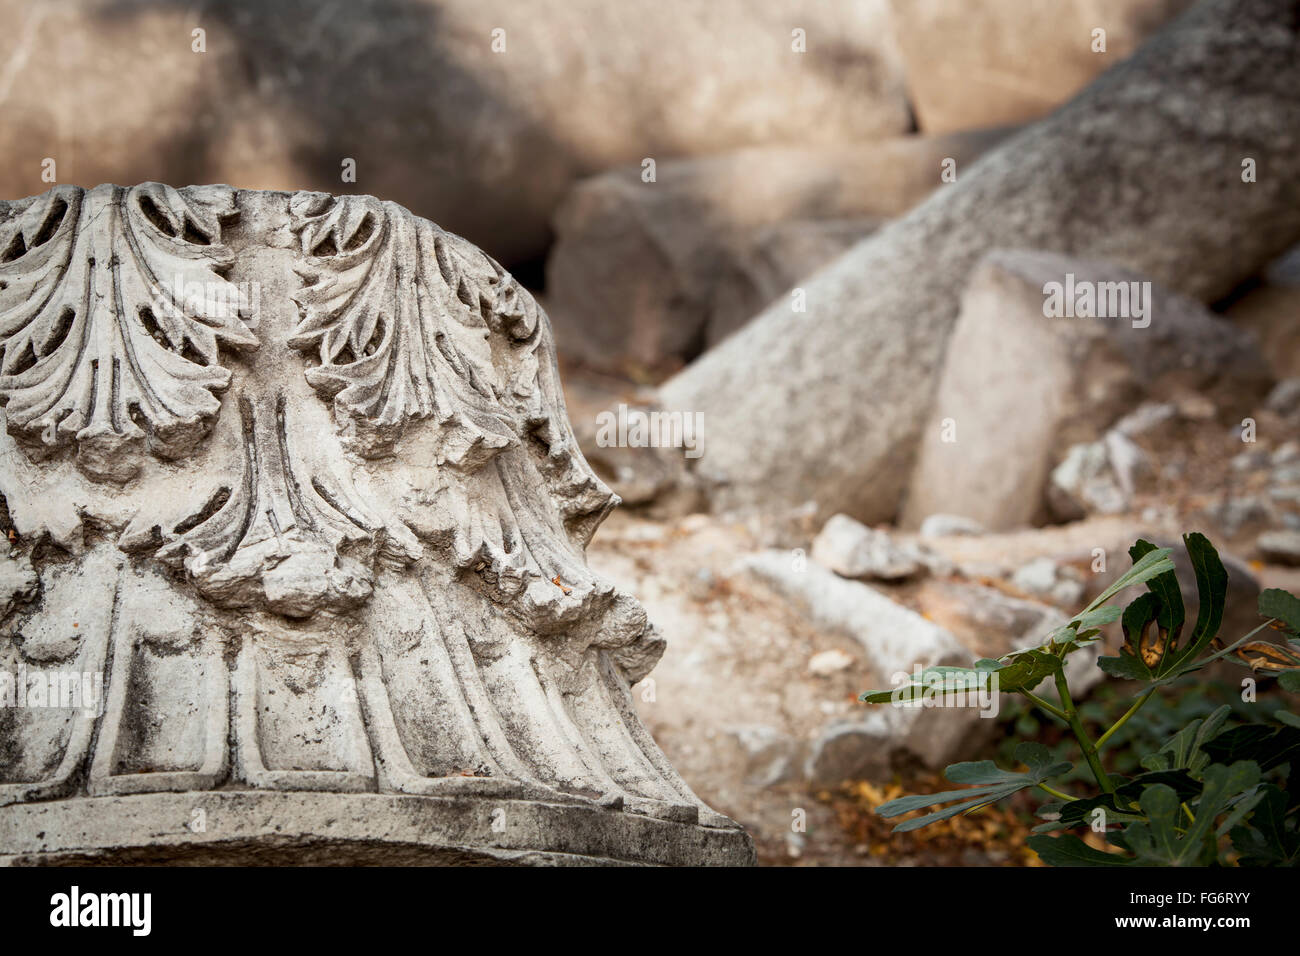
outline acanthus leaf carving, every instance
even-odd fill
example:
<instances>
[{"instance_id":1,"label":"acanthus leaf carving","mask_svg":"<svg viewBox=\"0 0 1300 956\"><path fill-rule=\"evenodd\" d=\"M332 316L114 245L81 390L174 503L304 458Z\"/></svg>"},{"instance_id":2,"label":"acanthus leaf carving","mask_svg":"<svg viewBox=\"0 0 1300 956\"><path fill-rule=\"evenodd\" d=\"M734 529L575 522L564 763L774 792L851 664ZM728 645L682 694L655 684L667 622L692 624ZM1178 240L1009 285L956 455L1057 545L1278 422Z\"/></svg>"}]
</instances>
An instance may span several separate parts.
<instances>
[{"instance_id":1,"label":"acanthus leaf carving","mask_svg":"<svg viewBox=\"0 0 1300 956\"><path fill-rule=\"evenodd\" d=\"M149 182L129 189L103 185L89 191L62 185L41 196L8 205L10 214L0 226L0 393L10 431L30 445L48 451L74 444L79 466L94 478L125 482L139 470L141 447L167 459L183 456L203 437L221 405L216 395L229 385L230 372L218 364L220 348L253 349L259 342L246 323L247 304L239 289L224 277L234 258L221 241L221 220L237 214L231 187L176 188Z\"/></svg>"},{"instance_id":2,"label":"acanthus leaf carving","mask_svg":"<svg viewBox=\"0 0 1300 956\"><path fill-rule=\"evenodd\" d=\"M447 545L454 566L541 632L560 632L582 618L605 619L617 592L587 570L581 551L593 530L618 500L583 460L565 413L549 326L532 296L492 259L471 244L392 203L368 197L302 193L290 200L291 225L310 264L300 271L305 286L294 294L301 318L289 343L320 361L306 372L309 383L333 402L337 424L354 437L354 448L367 456L386 453L413 423L431 419L437 429L434 456L441 470L433 485L407 495L408 524ZM605 636L616 643L640 637L645 625L634 616L626 627L611 628Z\"/></svg>"},{"instance_id":3,"label":"acanthus leaf carving","mask_svg":"<svg viewBox=\"0 0 1300 956\"><path fill-rule=\"evenodd\" d=\"M293 295L302 317L288 343L320 361L306 372L309 383L333 402L337 419L355 430L357 451L372 456L386 453L411 421L434 419L440 430L440 458L448 464L472 470L518 439L513 421L501 402L502 389L483 312L486 290L500 279L499 266L461 240L393 204L366 197L298 193L291 202L292 226L310 263L299 272L306 284Z\"/></svg>"},{"instance_id":4,"label":"acanthus leaf carving","mask_svg":"<svg viewBox=\"0 0 1300 956\"><path fill-rule=\"evenodd\" d=\"M304 618L324 609L336 613L359 605L371 595L374 563L380 559L391 565L404 565L422 557L422 548L407 527L362 499L328 468L317 448L292 435L283 394L272 401L239 397L238 428L241 468L210 481L204 492L164 519L153 506L143 507L119 537L118 546L127 552L153 551L159 561L185 573L202 595L223 607L265 607L289 618Z\"/></svg>"}]
</instances>

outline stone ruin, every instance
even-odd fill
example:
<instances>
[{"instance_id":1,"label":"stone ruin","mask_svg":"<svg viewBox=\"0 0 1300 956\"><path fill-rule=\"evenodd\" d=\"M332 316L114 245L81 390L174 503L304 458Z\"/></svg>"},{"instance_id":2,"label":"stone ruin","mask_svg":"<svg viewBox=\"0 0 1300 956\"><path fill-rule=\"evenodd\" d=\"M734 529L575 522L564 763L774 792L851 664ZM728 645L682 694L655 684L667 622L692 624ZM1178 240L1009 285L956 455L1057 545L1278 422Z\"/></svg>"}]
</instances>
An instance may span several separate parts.
<instances>
[{"instance_id":1,"label":"stone ruin","mask_svg":"<svg viewBox=\"0 0 1300 956\"><path fill-rule=\"evenodd\" d=\"M0 489L7 554L0 557L0 857L6 863L752 863L752 844L740 826L705 806L675 772L637 718L629 689L652 669L665 646L637 601L587 570L584 546L618 500L583 460L566 415L548 320L528 293L480 249L395 205L371 197L146 185L55 188L39 197L0 204Z\"/></svg>"}]
</instances>

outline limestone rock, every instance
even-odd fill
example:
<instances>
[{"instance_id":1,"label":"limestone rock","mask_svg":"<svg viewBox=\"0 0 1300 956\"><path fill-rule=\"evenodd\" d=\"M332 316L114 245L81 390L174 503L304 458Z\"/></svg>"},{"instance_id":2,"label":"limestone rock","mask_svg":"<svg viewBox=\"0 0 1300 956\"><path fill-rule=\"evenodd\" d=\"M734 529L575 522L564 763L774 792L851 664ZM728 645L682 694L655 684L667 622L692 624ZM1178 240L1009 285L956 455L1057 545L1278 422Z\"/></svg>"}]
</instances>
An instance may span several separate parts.
<instances>
[{"instance_id":1,"label":"limestone rock","mask_svg":"<svg viewBox=\"0 0 1300 956\"><path fill-rule=\"evenodd\" d=\"M1121 419L1114 426L1115 431L1129 438L1134 438L1144 435L1179 418L1179 406L1173 402L1145 402Z\"/></svg>"},{"instance_id":2,"label":"limestone rock","mask_svg":"<svg viewBox=\"0 0 1300 956\"><path fill-rule=\"evenodd\" d=\"M922 567L921 563L905 549L894 544L887 533L869 528L845 515L835 515L828 521L812 544L811 555L814 560L838 574L848 578L873 578L883 580L899 580L915 575Z\"/></svg>"},{"instance_id":3,"label":"limestone rock","mask_svg":"<svg viewBox=\"0 0 1300 956\"><path fill-rule=\"evenodd\" d=\"M0 130L0 196L19 196L41 191L44 158L57 159L59 182L220 181L262 188L343 189L344 161L355 160L355 189L391 198L463 235L506 262L538 257L549 243L549 219L573 181L612 167L649 158L701 155L772 142L836 145L901 134L911 125L902 77L882 0L835 8L814 0L670 0L652 5L613 4L600 0L378 0L323 9L313 0L231 0L198 8L166 3L30 2L0 2L0 61L9 65L2 86L6 122ZM793 28L805 30L806 53L792 49ZM204 29L204 51L195 51L194 29Z\"/></svg>"},{"instance_id":4,"label":"limestone rock","mask_svg":"<svg viewBox=\"0 0 1300 956\"><path fill-rule=\"evenodd\" d=\"M703 805L674 772L636 717L627 687L651 669L665 646L635 599L588 571L584 546L617 499L584 462L566 416L547 318L507 271L465 240L378 198L146 185L66 187L0 207L0 399L4 405L0 482L18 553L2 571L9 612L0 625L0 691L16 691L15 674L75 677L58 691L25 692L0 722L0 859L16 862L172 860L296 862L331 842L343 859L377 857L391 841L412 861L747 863L753 854L744 832ZM40 602L26 601L28 566L40 577ZM182 826L195 806L210 814L201 831Z\"/></svg>"},{"instance_id":5,"label":"limestone rock","mask_svg":"<svg viewBox=\"0 0 1300 956\"><path fill-rule=\"evenodd\" d=\"M1131 502L1131 491L1125 489L1111 458L1107 442L1091 442L1071 447L1061 462L1051 471L1046 488L1047 505L1053 519L1065 522L1078 520L1093 514L1118 514L1128 509Z\"/></svg>"},{"instance_id":6,"label":"limestone rock","mask_svg":"<svg viewBox=\"0 0 1300 956\"><path fill-rule=\"evenodd\" d=\"M842 578L812 561L801 571L792 570L787 553L771 550L754 555L745 562L746 570L800 607L817 627L850 637L859 643L876 671L885 675L909 670L919 662L922 666L967 665L972 661L966 650L947 632L868 585Z\"/></svg>"},{"instance_id":7,"label":"limestone rock","mask_svg":"<svg viewBox=\"0 0 1300 956\"><path fill-rule=\"evenodd\" d=\"M853 664L854 658L850 655L837 649L825 650L810 658L807 668L808 672L814 676L827 676L845 670Z\"/></svg>"},{"instance_id":8,"label":"limestone rock","mask_svg":"<svg viewBox=\"0 0 1300 956\"><path fill-rule=\"evenodd\" d=\"M1126 57L1151 33L1191 4L1191 0L1062 0L971 0L958 4L935 0L891 0L892 23L906 66L908 85L921 130L934 133L1036 119L1073 95L1097 75ZM1095 29L1105 30L1105 52L1093 50Z\"/></svg>"},{"instance_id":9,"label":"limestone rock","mask_svg":"<svg viewBox=\"0 0 1300 956\"><path fill-rule=\"evenodd\" d=\"M731 734L745 751L747 764L747 779L756 786L767 787L790 780L797 775L799 770L796 759L799 749L796 741L767 725L745 725L731 729Z\"/></svg>"},{"instance_id":10,"label":"limestone rock","mask_svg":"<svg viewBox=\"0 0 1300 956\"><path fill-rule=\"evenodd\" d=\"M1006 135L1004 130L994 130L936 138L910 137L826 148L772 146L659 163L654 183L643 182L640 166L608 171L577 184L555 215L556 243L547 262L547 289L560 352L602 366L626 360L653 366L688 359L744 324L781 292L828 263L885 218L900 215L940 185L941 162L950 156L963 166Z\"/></svg>"},{"instance_id":11,"label":"limestone rock","mask_svg":"<svg viewBox=\"0 0 1300 956\"><path fill-rule=\"evenodd\" d=\"M1105 438L1105 445L1066 454L1070 446L1100 440L1108 427L1143 400L1191 394L1210 398L1237 421L1254 411L1271 383L1270 371L1247 334L1208 312L1199 302L1172 293L1124 269L1042 253L999 251L988 256L972 274L953 333L904 511L904 523L915 523L936 507L958 511L999 530L1041 520L1049 470L1060 464L1049 485L1061 494L1056 516L1067 520L1094 511L1122 511L1133 488L1139 453L1122 429ZM945 423L955 428L955 441L946 440ZM1128 431L1140 426L1136 420L1125 423Z\"/></svg>"},{"instance_id":12,"label":"limestone rock","mask_svg":"<svg viewBox=\"0 0 1300 956\"><path fill-rule=\"evenodd\" d=\"M765 551L748 558L744 570L792 602L818 628L856 639L875 673L894 683L918 666L969 665L978 657L997 656L1036 644L1067 619L1060 611L1039 603L1012 598L987 588L931 582L925 618L864 583L844 579L812 561L801 571L793 570L785 552ZM867 708L831 721L813 741L804 772L814 786L830 785L853 777L878 777L887 772L896 754L906 753L931 767L940 768L992 729L999 701L995 696L990 714L975 707L913 707L884 705ZM1101 676L1094 666L1095 652L1074 654L1066 668L1073 685L1087 689ZM949 623L961 628L964 640L955 637Z\"/></svg>"},{"instance_id":13,"label":"limestone rock","mask_svg":"<svg viewBox=\"0 0 1300 956\"><path fill-rule=\"evenodd\" d=\"M793 295L801 280L811 276L883 225L883 220L875 217L850 217L824 220L808 219L792 220L753 230L736 248L734 258L725 264L712 292L707 312L705 346L709 349L745 325L768 305L784 295Z\"/></svg>"},{"instance_id":14,"label":"limestone rock","mask_svg":"<svg viewBox=\"0 0 1300 956\"><path fill-rule=\"evenodd\" d=\"M1042 556L1034 559L1019 568L1012 577L1013 586L1028 594L1048 600L1057 605L1072 609L1080 606L1085 592L1085 587L1080 575L1072 567L1060 565L1050 557Z\"/></svg>"},{"instance_id":15,"label":"limestone rock","mask_svg":"<svg viewBox=\"0 0 1300 956\"><path fill-rule=\"evenodd\" d=\"M839 511L871 524L895 519L928 418L962 290L977 262L993 248L1037 249L1117 264L1202 301L1216 301L1300 239L1300 205L1292 200L1300 162L1291 131L1300 128L1300 62L1293 5L1287 0L1210 0L1197 6L1061 109L989 152L903 218L872 234L805 284L807 313L793 315L787 302L778 303L660 387L664 407L702 412L711 436L708 453L692 467L707 479L711 509L777 512L815 500L821 520ZM1249 141L1259 169L1274 170L1252 183L1241 182L1242 141ZM1007 355L993 364L1007 375L1024 368Z\"/></svg>"},{"instance_id":16,"label":"limestone rock","mask_svg":"<svg viewBox=\"0 0 1300 956\"><path fill-rule=\"evenodd\" d=\"M919 533L922 538L929 538L955 536L978 536L984 534L986 529L979 522L964 516L939 512L927 515L920 525Z\"/></svg>"}]
</instances>

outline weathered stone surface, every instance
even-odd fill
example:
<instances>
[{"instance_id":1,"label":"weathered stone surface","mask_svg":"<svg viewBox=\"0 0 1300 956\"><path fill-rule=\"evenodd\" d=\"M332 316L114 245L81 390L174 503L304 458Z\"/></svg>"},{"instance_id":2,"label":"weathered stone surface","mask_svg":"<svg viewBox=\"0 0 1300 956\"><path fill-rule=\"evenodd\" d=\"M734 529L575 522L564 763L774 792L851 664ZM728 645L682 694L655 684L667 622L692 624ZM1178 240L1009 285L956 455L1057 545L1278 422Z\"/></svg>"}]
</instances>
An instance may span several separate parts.
<instances>
[{"instance_id":1,"label":"weathered stone surface","mask_svg":"<svg viewBox=\"0 0 1300 956\"><path fill-rule=\"evenodd\" d=\"M232 182L248 187L346 190L340 164L356 160L355 190L389 197L469 238L505 262L539 256L547 244L549 219L573 181L614 166L778 142L828 145L902 134L911 125L900 69L881 0L834 8L814 0L671 0L649 6L589 0L374 0L325 8L311 0L234 0L197 7L155 0L78 0L39 3L0 2L0 96L6 121L0 129L0 196L22 196L44 190L42 159L55 158L60 182ZM792 29L805 29L807 53L792 50ZM204 30L205 52L194 52L196 29Z\"/></svg>"},{"instance_id":2,"label":"weathered stone surface","mask_svg":"<svg viewBox=\"0 0 1300 956\"><path fill-rule=\"evenodd\" d=\"M747 863L752 853L743 831L702 804L672 769L636 717L627 687L651 670L664 647L637 601L587 570L584 546L617 499L584 462L566 417L547 317L506 271L467 241L378 198L146 185L59 188L0 208L0 400L4 403L0 487L13 552L0 579L9 610L0 623L0 690L15 692L19 674L72 673L86 696L53 700L27 692L0 713L0 856L18 860L288 860L275 848L335 841L363 856L392 841L412 844L412 859L490 858L551 863L574 855L597 862ZM184 828L192 807L214 808L201 835Z\"/></svg>"},{"instance_id":3,"label":"weathered stone surface","mask_svg":"<svg viewBox=\"0 0 1300 956\"><path fill-rule=\"evenodd\" d=\"M899 580L915 575L924 567L914 553L895 544L886 532L869 528L845 515L834 515L825 525L812 544L811 555L814 560L843 577L854 578L874 578L882 580Z\"/></svg>"},{"instance_id":4,"label":"weathered stone surface","mask_svg":"<svg viewBox=\"0 0 1300 956\"><path fill-rule=\"evenodd\" d=\"M1073 609L1081 606L1085 588L1081 574L1075 568L1061 565L1049 557L1038 557L1021 566L1012 576L1012 585L1024 593L1050 601L1054 604Z\"/></svg>"},{"instance_id":5,"label":"weathered stone surface","mask_svg":"<svg viewBox=\"0 0 1300 956\"><path fill-rule=\"evenodd\" d=\"M797 314L781 301L659 389L665 407L703 412L712 440L694 469L708 482L711 507L776 511L814 501L822 519L840 511L869 523L895 518L928 414L962 290L974 265L992 248L1032 248L1113 262L1202 301L1218 299L1300 239L1300 157L1292 130L1300 128L1300 61L1293 5L1285 0L1212 0L1195 8L1059 111L987 154L910 214L869 237L806 284L807 313ZM1262 172L1255 183L1242 182L1243 142Z\"/></svg>"},{"instance_id":6,"label":"weathered stone surface","mask_svg":"<svg viewBox=\"0 0 1300 956\"><path fill-rule=\"evenodd\" d=\"M742 565L747 572L792 602L816 627L857 640L874 671L896 687L899 675L911 675L914 668L945 665L968 666L978 657L996 657L1021 648L1040 645L1045 635L1068 619L1061 611L1037 602L1013 598L993 589L969 584L931 581L925 593L925 616L899 604L881 592L861 582L844 579L813 561L794 571L787 553L773 550L752 555ZM832 785L848 778L877 778L887 772L896 754L905 753L931 767L940 768L993 729L999 699L995 696L990 714L975 707L919 707L884 705L867 707L830 721L811 743L803 773L814 786ZM1066 667L1072 686L1084 691L1100 680L1095 651L1073 655ZM1050 696L1055 692L1044 686L1041 691Z\"/></svg>"},{"instance_id":7,"label":"weathered stone surface","mask_svg":"<svg viewBox=\"0 0 1300 956\"><path fill-rule=\"evenodd\" d=\"M881 226L884 220L872 217L817 220L793 220L757 229L737 250L733 260L723 265L721 274L712 292L705 330L705 348L710 348L745 325L768 305L784 295L793 294L800 281L813 275Z\"/></svg>"},{"instance_id":8,"label":"weathered stone surface","mask_svg":"<svg viewBox=\"0 0 1300 956\"><path fill-rule=\"evenodd\" d=\"M801 607L817 627L847 635L858 642L877 671L886 675L909 670L914 666L966 665L972 661L965 648L949 633L868 585L843 578L814 562L808 562L803 571L792 570L789 554L770 549L753 556L745 564L746 570Z\"/></svg>"},{"instance_id":9,"label":"weathered stone surface","mask_svg":"<svg viewBox=\"0 0 1300 956\"><path fill-rule=\"evenodd\" d=\"M1126 486L1121 468L1111 455L1112 441L1106 440L1075 445L1068 449L1060 463L1051 471L1047 482L1045 499L1048 512L1053 519L1064 522L1075 521L1093 514L1117 514L1128 510L1131 504L1132 488ZM1117 432L1107 436L1123 439Z\"/></svg>"},{"instance_id":10,"label":"weathered stone surface","mask_svg":"<svg viewBox=\"0 0 1300 956\"><path fill-rule=\"evenodd\" d=\"M1154 30L1191 4L1192 0L994 0L971 0L958 4L937 0L891 0L892 25L905 63L909 90L921 130L936 133L1036 119L1073 95L1099 73L1125 58ZM1105 30L1105 52L1093 52L1093 30Z\"/></svg>"},{"instance_id":11,"label":"weathered stone surface","mask_svg":"<svg viewBox=\"0 0 1300 956\"><path fill-rule=\"evenodd\" d=\"M1255 411L1271 383L1270 372L1251 337L1187 297L1176 295L1123 269L1050 254L998 251L986 258L972 274L951 339L904 511L904 524L914 524L935 509L953 510L999 530L1042 519L1044 487L1058 490L1056 516L1070 521L1092 511L1121 511L1132 492L1133 443L1120 432L1067 458L1069 446L1097 441L1111 424L1145 397L1164 398L1187 394L1211 398L1236 422ZM1058 288L1069 312L1054 316L1049 294ZM1058 465L1069 473L1049 483L1047 474ZM1094 297L1093 315L1080 315L1089 295Z\"/></svg>"},{"instance_id":12,"label":"weathered stone surface","mask_svg":"<svg viewBox=\"0 0 1300 956\"><path fill-rule=\"evenodd\" d=\"M659 163L654 183L643 182L641 167L612 170L577 184L555 215L556 243L547 264L547 291L560 352L597 364L615 364L624 359L651 366L692 358L748 321L772 300L762 296L774 285L781 294L799 277L813 273L874 228L874 222L904 213L940 185L941 161L953 157L960 169L1007 134L1001 129L943 137L910 137L830 148L792 147L753 148L712 156Z\"/></svg>"}]
</instances>

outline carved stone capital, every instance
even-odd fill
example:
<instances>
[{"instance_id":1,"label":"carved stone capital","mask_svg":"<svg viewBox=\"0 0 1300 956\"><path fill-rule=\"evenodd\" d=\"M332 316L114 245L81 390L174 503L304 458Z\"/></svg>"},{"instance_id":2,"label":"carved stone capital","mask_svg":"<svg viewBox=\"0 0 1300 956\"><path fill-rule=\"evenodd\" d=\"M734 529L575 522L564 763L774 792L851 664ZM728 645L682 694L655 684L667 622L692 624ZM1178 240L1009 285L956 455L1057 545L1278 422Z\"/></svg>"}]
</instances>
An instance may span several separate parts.
<instances>
[{"instance_id":1,"label":"carved stone capital","mask_svg":"<svg viewBox=\"0 0 1300 956\"><path fill-rule=\"evenodd\" d=\"M0 859L261 859L272 842L290 862L296 847L341 840L357 860L399 841L419 860L749 862L753 852L742 830L701 803L669 765L636 716L629 692L664 649L638 602L587 569L584 546L617 499L583 460L564 410L549 323L528 292L481 250L395 204L368 197L149 185L56 188L43 196L0 205L0 518L10 547L0 564ZM220 819L199 829L171 819L186 800ZM406 832L415 806L426 806L431 826ZM287 830L265 826L268 811L284 815ZM373 826L335 823L374 812Z\"/></svg>"}]
</instances>

